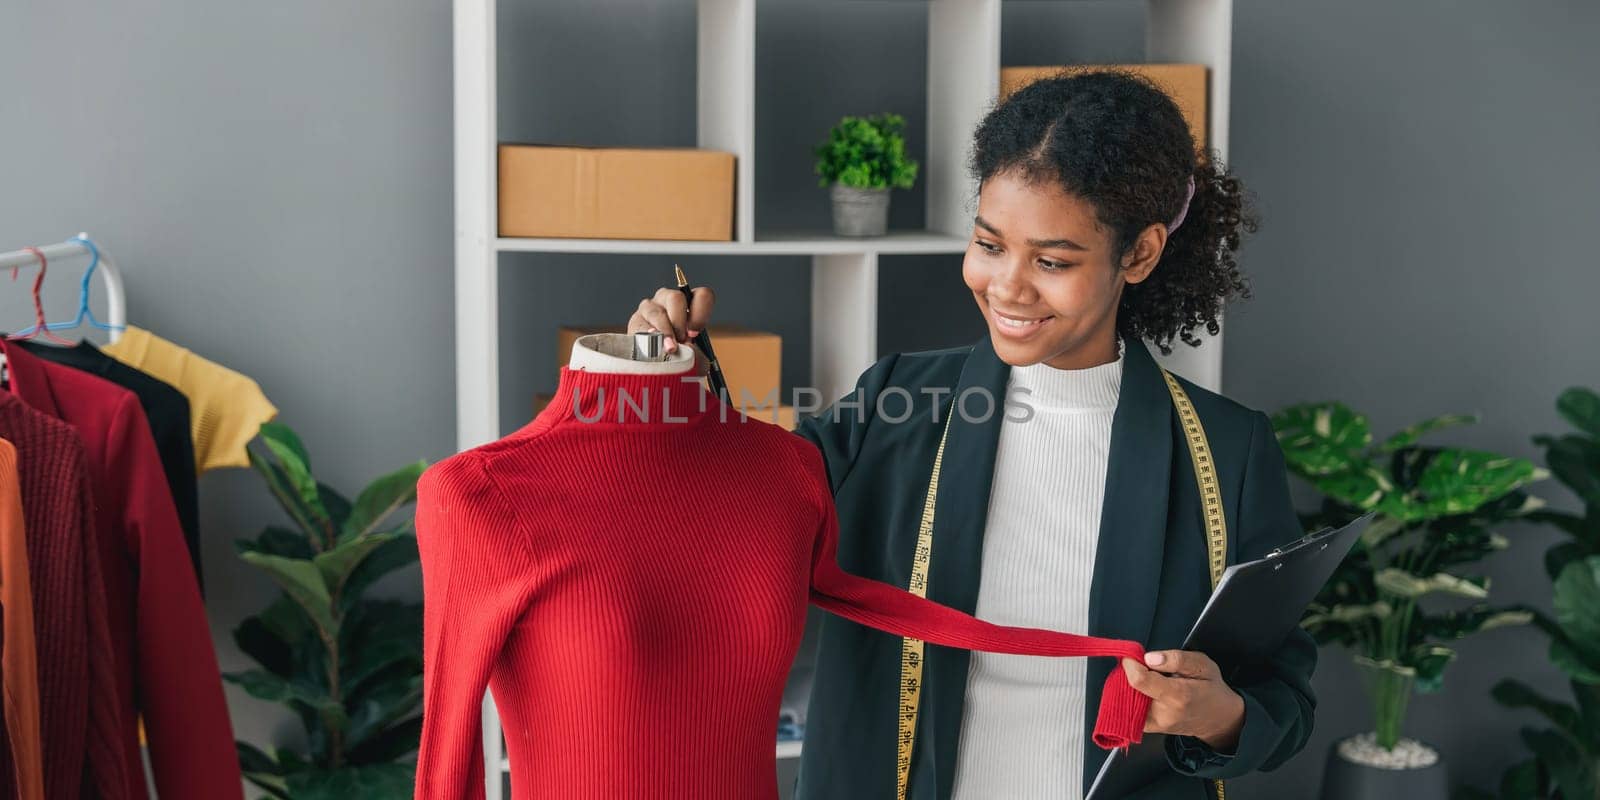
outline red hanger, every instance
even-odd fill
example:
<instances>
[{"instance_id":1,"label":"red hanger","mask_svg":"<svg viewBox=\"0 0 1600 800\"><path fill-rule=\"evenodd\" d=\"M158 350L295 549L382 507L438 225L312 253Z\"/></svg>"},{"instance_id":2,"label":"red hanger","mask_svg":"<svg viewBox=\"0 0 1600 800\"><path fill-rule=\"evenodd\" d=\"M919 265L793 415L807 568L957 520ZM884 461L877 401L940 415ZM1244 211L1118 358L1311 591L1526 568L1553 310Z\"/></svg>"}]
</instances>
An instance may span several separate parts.
<instances>
[{"instance_id":1,"label":"red hanger","mask_svg":"<svg viewBox=\"0 0 1600 800\"><path fill-rule=\"evenodd\" d=\"M41 335L48 340L66 346L75 346L73 343L53 334L48 329L42 304L41 288L46 276L48 262L41 250L36 247L24 247L23 249L33 254L40 262L39 272L32 286L31 292L36 316L36 324L32 331L24 335L15 335L8 337L12 340L19 340L28 339ZM14 280L16 272L14 268L13 275Z\"/></svg>"}]
</instances>

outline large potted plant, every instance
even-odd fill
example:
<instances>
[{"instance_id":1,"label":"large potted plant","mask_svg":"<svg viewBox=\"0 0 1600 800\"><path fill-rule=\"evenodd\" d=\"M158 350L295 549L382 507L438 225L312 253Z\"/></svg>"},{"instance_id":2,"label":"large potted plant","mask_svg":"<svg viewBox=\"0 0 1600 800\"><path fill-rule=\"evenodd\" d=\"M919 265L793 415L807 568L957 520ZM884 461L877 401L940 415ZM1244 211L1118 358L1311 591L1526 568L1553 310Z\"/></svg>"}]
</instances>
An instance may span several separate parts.
<instances>
[{"instance_id":1,"label":"large potted plant","mask_svg":"<svg viewBox=\"0 0 1600 800\"><path fill-rule=\"evenodd\" d=\"M834 233L843 236L881 236L886 233L890 194L893 188L910 189L914 184L918 169L917 162L906 158L903 117L886 113L865 117L846 116L831 130L827 139L815 148L817 159L815 170L821 187L831 187Z\"/></svg>"},{"instance_id":2,"label":"large potted plant","mask_svg":"<svg viewBox=\"0 0 1600 800\"><path fill-rule=\"evenodd\" d=\"M313 477L307 452L295 433L281 424L269 423L260 430L268 455L252 450L249 459L285 512L293 526L268 525L257 537L235 543L242 559L264 571L283 592L265 611L244 620L234 632L235 643L260 666L224 676L254 697L289 707L304 728L305 749L279 745L270 754L248 743L236 742L245 778L269 795L282 800L395 800L412 797L414 767L405 761L418 747L421 724L421 604L368 597L367 592L380 577L418 561L410 520L391 522L389 518L415 499L415 488L426 462L416 462L375 480L351 501Z\"/></svg>"},{"instance_id":3,"label":"large potted plant","mask_svg":"<svg viewBox=\"0 0 1600 800\"><path fill-rule=\"evenodd\" d=\"M1379 514L1308 611L1302 624L1322 644L1339 644L1351 651L1368 687L1375 730L1337 742L1329 752L1323 786L1325 799L1406 797L1410 800L1444 800L1448 791L1443 765L1433 747L1401 736L1408 701L1413 691L1430 692L1440 689L1445 667L1457 654L1444 643L1495 627L1529 621L1527 611L1488 605L1489 578L1462 570L1508 543L1494 528L1499 523L1532 512L1540 503L1519 488L1546 475L1530 461L1480 451L1419 444L1425 433L1476 421L1471 416L1447 415L1407 427L1374 446L1366 417L1336 402L1293 406L1274 415L1273 424L1290 470L1322 494L1321 506L1303 519L1309 527L1344 523L1371 510Z\"/></svg>"},{"instance_id":4,"label":"large potted plant","mask_svg":"<svg viewBox=\"0 0 1600 800\"><path fill-rule=\"evenodd\" d=\"M1563 393L1556 404L1559 412L1577 431L1557 437L1540 435L1533 440L1543 448L1548 468L1583 504L1583 514L1544 509L1529 516L1562 530L1569 537L1545 552L1545 566L1554 583L1554 618L1538 612L1534 622L1550 636L1549 658L1568 678L1574 705L1548 698L1515 678L1502 680L1492 690L1493 697L1508 708L1529 709L1543 716L1551 727L1523 727L1519 734L1532 755L1509 768L1502 777L1498 797L1507 800L1538 798L1568 800L1595 800L1600 797L1600 396L1590 389L1572 388ZM1461 797L1477 800L1493 800L1497 795L1477 790L1464 790Z\"/></svg>"}]
</instances>

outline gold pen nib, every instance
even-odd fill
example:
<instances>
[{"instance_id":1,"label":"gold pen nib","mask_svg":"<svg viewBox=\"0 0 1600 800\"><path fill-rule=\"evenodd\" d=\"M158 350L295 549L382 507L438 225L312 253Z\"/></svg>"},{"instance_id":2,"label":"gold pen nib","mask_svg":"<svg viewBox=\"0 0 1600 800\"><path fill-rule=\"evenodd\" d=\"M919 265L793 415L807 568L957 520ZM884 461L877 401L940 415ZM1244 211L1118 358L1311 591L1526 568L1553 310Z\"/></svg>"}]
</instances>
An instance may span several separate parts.
<instances>
[{"instance_id":1,"label":"gold pen nib","mask_svg":"<svg viewBox=\"0 0 1600 800\"><path fill-rule=\"evenodd\" d=\"M674 267L677 285L680 288L687 286L688 282L685 274L679 265L674 264Z\"/></svg>"}]
</instances>

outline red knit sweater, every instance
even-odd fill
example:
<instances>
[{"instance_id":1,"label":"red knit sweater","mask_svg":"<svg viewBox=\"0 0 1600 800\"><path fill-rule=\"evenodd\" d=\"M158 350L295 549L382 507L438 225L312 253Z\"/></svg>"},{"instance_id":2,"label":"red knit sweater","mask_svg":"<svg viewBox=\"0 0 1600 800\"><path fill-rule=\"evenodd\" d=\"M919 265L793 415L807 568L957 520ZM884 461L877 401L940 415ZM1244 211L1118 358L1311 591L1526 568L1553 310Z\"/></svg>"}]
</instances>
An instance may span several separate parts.
<instances>
[{"instance_id":1,"label":"red knit sweater","mask_svg":"<svg viewBox=\"0 0 1600 800\"><path fill-rule=\"evenodd\" d=\"M835 563L837 520L820 452L801 437L723 407L690 376L594 373L563 368L556 398L535 420L509 437L440 462L425 474L419 487L417 521L425 600L425 709L416 794L430 800L482 797L484 780L479 708L486 684L494 690L512 765L513 798L680 798L745 800L776 797L774 748L781 693L803 631L807 602L875 628L948 646L1006 653L1143 658L1137 643L991 625L885 584L845 574ZM1149 703L1116 669L1107 681L1095 739L1110 747L1139 740Z\"/></svg>"}]
</instances>

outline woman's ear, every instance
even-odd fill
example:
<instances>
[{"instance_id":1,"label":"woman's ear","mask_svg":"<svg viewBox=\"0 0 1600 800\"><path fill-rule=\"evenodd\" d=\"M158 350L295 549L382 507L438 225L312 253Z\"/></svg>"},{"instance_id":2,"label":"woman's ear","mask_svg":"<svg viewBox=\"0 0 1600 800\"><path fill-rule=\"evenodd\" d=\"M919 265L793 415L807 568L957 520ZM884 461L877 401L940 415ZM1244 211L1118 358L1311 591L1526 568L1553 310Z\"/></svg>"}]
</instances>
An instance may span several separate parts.
<instances>
[{"instance_id":1,"label":"woman's ear","mask_svg":"<svg viewBox=\"0 0 1600 800\"><path fill-rule=\"evenodd\" d=\"M1167 232L1165 226L1158 224L1151 224L1139 234L1132 246L1122 257L1122 276L1127 284L1138 284L1147 279L1159 261L1167 240Z\"/></svg>"}]
</instances>

